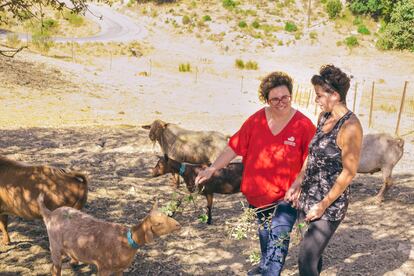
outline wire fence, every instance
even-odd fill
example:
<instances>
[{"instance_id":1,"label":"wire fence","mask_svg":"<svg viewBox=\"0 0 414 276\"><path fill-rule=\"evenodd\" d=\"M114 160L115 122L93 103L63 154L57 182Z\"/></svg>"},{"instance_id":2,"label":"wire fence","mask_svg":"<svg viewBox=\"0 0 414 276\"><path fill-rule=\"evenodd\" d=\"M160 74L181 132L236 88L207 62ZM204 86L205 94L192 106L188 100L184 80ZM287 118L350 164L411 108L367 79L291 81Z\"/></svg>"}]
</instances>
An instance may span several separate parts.
<instances>
[{"instance_id":1,"label":"wire fence","mask_svg":"<svg viewBox=\"0 0 414 276\"><path fill-rule=\"evenodd\" d=\"M351 110L358 116L364 128L368 128L394 134L398 136L414 135L414 84L406 81L396 86L387 85L385 81L365 81L354 81L352 84L347 96L347 107ZM293 102L299 106L316 115L320 111L315 101L315 93L312 85L299 85L293 88Z\"/></svg>"}]
</instances>

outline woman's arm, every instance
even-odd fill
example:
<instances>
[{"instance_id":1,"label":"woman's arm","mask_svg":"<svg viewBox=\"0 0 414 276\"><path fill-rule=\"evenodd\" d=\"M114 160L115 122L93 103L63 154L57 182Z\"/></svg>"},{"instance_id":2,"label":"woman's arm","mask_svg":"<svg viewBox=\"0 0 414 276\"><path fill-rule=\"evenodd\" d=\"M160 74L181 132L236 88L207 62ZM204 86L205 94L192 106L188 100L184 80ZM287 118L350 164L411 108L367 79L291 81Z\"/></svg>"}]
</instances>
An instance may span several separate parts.
<instances>
[{"instance_id":1,"label":"woman's arm","mask_svg":"<svg viewBox=\"0 0 414 276\"><path fill-rule=\"evenodd\" d=\"M197 185L209 179L213 174L216 171L227 166L237 155L230 146L226 146L221 153L213 163L212 165L202 171L199 172L195 180L196 185Z\"/></svg>"},{"instance_id":2,"label":"woman's arm","mask_svg":"<svg viewBox=\"0 0 414 276\"><path fill-rule=\"evenodd\" d=\"M294 181L291 186L286 193L284 199L287 201L292 203L293 207L297 207L297 201L299 197L301 190L301 184L303 180L307 164L307 162L308 158L306 158L302 166L301 170Z\"/></svg>"},{"instance_id":3,"label":"woman's arm","mask_svg":"<svg viewBox=\"0 0 414 276\"><path fill-rule=\"evenodd\" d=\"M328 193L319 203L314 205L309 211L306 217L306 220L314 220L320 218L328 207L342 194L351 183L357 172L362 144L362 140L363 134L361 125L358 119L355 117L345 123L338 134L337 142L342 151L342 164L343 168L331 190Z\"/></svg>"}]
</instances>

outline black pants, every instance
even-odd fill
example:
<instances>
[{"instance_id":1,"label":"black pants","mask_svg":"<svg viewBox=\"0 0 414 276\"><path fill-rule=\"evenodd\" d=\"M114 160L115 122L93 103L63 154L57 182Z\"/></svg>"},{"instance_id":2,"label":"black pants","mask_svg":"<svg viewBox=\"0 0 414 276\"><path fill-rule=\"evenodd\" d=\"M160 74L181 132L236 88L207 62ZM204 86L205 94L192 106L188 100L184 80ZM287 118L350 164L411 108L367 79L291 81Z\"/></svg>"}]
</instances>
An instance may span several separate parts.
<instances>
[{"instance_id":1,"label":"black pants","mask_svg":"<svg viewBox=\"0 0 414 276\"><path fill-rule=\"evenodd\" d=\"M302 240L300 244L299 255L299 272L300 276L310 276L319 275L322 269L322 254L330 239L338 227L341 221L331 221L319 219L318 220L310 222ZM300 221L304 219L305 215L303 212L299 212L299 217Z\"/></svg>"}]
</instances>

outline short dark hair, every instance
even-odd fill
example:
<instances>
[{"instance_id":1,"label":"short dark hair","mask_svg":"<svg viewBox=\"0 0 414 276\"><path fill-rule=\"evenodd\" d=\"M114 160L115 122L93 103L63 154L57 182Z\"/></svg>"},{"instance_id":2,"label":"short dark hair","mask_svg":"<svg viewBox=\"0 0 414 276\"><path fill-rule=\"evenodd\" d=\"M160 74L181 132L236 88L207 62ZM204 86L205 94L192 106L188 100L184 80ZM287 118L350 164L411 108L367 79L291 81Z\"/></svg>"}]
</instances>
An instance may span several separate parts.
<instances>
[{"instance_id":1,"label":"short dark hair","mask_svg":"<svg viewBox=\"0 0 414 276\"><path fill-rule=\"evenodd\" d=\"M276 87L282 86L286 86L288 89L291 96L292 94L293 86L293 82L291 77L287 74L283 72L273 72L269 74L261 81L261 82L258 93L259 95L259 100L260 100L265 103L268 101L268 97L270 90Z\"/></svg>"},{"instance_id":2,"label":"short dark hair","mask_svg":"<svg viewBox=\"0 0 414 276\"><path fill-rule=\"evenodd\" d=\"M314 75L311 79L312 84L315 85L321 86L326 92L331 93L337 92L340 96L341 103L346 101L346 96L350 86L350 77L337 67L331 64L326 64L328 65L323 65L320 69L319 75Z\"/></svg>"}]
</instances>

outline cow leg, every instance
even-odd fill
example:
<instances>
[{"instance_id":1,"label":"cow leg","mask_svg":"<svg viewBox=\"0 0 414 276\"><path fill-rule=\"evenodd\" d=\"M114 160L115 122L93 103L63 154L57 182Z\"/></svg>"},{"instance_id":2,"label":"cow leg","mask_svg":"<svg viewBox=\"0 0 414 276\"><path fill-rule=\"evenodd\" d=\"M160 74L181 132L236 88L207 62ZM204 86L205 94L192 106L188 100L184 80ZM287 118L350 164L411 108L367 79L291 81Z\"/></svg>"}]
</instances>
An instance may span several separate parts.
<instances>
[{"instance_id":1,"label":"cow leg","mask_svg":"<svg viewBox=\"0 0 414 276\"><path fill-rule=\"evenodd\" d=\"M376 196L375 200L377 203L381 203L384 199L385 194L393 184L393 182L391 176L392 170L387 168L382 170L383 174L383 180L384 182L380 190Z\"/></svg>"},{"instance_id":2,"label":"cow leg","mask_svg":"<svg viewBox=\"0 0 414 276\"><path fill-rule=\"evenodd\" d=\"M180 181L180 177L179 174L173 173L172 176L172 186L175 188L179 188Z\"/></svg>"},{"instance_id":3,"label":"cow leg","mask_svg":"<svg viewBox=\"0 0 414 276\"><path fill-rule=\"evenodd\" d=\"M2 243L5 245L8 245L10 243L10 239L7 228L8 224L8 215L2 214L4 215L0 215L0 230L2 231L3 235Z\"/></svg>"},{"instance_id":4,"label":"cow leg","mask_svg":"<svg viewBox=\"0 0 414 276\"><path fill-rule=\"evenodd\" d=\"M97 275L100 276L109 276L111 275L111 271L107 270L102 270L98 268L98 272Z\"/></svg>"},{"instance_id":5,"label":"cow leg","mask_svg":"<svg viewBox=\"0 0 414 276\"><path fill-rule=\"evenodd\" d=\"M52 267L52 271L51 271L53 276L61 276L62 260L62 250L63 246L62 245L54 235L48 230L49 244L50 254L51 252Z\"/></svg>"},{"instance_id":6,"label":"cow leg","mask_svg":"<svg viewBox=\"0 0 414 276\"><path fill-rule=\"evenodd\" d=\"M79 264L79 261L77 259L70 257L69 256L70 260L70 264L71 266L75 266Z\"/></svg>"},{"instance_id":7,"label":"cow leg","mask_svg":"<svg viewBox=\"0 0 414 276\"><path fill-rule=\"evenodd\" d=\"M60 252L52 251L52 247L51 249L51 254L52 264L52 276L61 276L62 258L61 254Z\"/></svg>"},{"instance_id":8,"label":"cow leg","mask_svg":"<svg viewBox=\"0 0 414 276\"><path fill-rule=\"evenodd\" d=\"M208 218L207 220L207 224L211 225L212 223L212 211L211 213L212 209L213 199L213 194L208 194L206 195L207 203L207 214Z\"/></svg>"}]
</instances>

